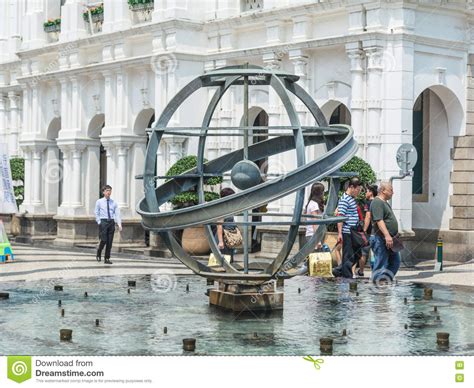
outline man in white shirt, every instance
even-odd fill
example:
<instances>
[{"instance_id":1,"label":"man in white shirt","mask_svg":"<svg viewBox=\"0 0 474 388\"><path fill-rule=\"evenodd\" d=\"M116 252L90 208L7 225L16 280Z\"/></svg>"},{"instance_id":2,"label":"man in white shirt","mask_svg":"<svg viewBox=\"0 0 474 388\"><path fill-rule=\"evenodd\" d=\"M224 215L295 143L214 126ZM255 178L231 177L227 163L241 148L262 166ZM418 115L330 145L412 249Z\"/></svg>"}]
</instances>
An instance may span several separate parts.
<instances>
[{"instance_id":1,"label":"man in white shirt","mask_svg":"<svg viewBox=\"0 0 474 388\"><path fill-rule=\"evenodd\" d=\"M105 185L102 189L103 197L96 201L95 211L96 221L99 226L99 233L100 241L96 257L97 261L101 262L101 254L105 245L105 249L104 264L113 264L110 260L110 256L112 245L115 229L115 223L118 225L119 231L122 231L120 212L116 202L110 198L112 190L111 185Z\"/></svg>"}]
</instances>

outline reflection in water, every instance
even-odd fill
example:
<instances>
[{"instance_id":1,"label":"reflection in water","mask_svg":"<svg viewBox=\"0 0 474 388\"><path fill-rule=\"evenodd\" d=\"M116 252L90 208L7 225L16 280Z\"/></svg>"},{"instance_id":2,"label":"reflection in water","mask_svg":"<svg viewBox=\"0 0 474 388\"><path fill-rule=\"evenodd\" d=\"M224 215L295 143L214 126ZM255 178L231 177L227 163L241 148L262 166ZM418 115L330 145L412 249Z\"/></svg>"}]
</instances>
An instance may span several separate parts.
<instances>
[{"instance_id":1,"label":"reflection in water","mask_svg":"<svg viewBox=\"0 0 474 388\"><path fill-rule=\"evenodd\" d=\"M303 277L285 280L285 310L272 313L254 314L250 312L241 314L225 312L208 304L206 280L196 276L176 277L177 284L166 293L156 291L153 286L153 278L149 276L88 278L62 281L64 292L53 291L49 281L8 283L2 283L2 291L10 292L10 300L0 301L0 354L83 355L179 355L183 354L218 355L319 355L319 337L330 337L334 339L334 355L373 355L474 354L474 337L472 326L474 306L469 291L444 287L434 288L432 300L423 300L423 286L415 284L394 284L377 287L364 280L357 280L357 290L351 290L347 280L331 280ZM436 344L436 334L440 331L450 332L450 345L448 349L439 349ZM182 338L196 337L196 352L190 353L182 351ZM59 331L62 327L73 329L73 342L59 343ZM138 286L127 293L127 280L136 280ZM65 308L65 316L61 318L60 309ZM100 327L95 325L96 318L100 320ZM62 306L58 307L58 299L62 299ZM188 283L191 291L186 293ZM84 298L86 290L89 296Z\"/></svg>"}]
</instances>

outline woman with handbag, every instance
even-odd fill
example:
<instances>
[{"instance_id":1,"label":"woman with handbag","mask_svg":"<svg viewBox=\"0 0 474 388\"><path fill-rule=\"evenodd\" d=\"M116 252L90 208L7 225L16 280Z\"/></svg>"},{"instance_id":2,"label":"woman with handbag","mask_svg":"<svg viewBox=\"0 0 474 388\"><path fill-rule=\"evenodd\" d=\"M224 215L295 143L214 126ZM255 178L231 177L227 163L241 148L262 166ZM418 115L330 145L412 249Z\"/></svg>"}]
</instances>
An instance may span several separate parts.
<instances>
[{"instance_id":1,"label":"woman with handbag","mask_svg":"<svg viewBox=\"0 0 474 388\"><path fill-rule=\"evenodd\" d=\"M230 255L230 262L231 264L234 260L235 247L242 243L242 236L239 229L236 225L230 225L226 224L235 222L234 216L230 216L223 219L223 224L219 224L217 227L216 239L218 243L218 247L223 255ZM234 190L230 188L223 188L220 193L221 198L231 195L235 194Z\"/></svg>"}]
</instances>

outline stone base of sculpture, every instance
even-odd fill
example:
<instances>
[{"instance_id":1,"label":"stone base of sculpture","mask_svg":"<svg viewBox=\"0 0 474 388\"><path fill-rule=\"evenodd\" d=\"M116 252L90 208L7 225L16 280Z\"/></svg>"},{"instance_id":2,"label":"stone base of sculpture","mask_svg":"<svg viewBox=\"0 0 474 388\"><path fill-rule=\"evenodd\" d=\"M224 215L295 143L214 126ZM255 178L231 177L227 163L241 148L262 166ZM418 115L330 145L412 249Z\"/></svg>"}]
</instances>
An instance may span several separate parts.
<instances>
[{"instance_id":1,"label":"stone base of sculpture","mask_svg":"<svg viewBox=\"0 0 474 388\"><path fill-rule=\"evenodd\" d=\"M281 310L283 309L284 293L276 290L274 281L258 286L252 286L237 284L228 284L221 282L217 282L217 288L209 290L209 298L210 304L221 308L235 312L255 312Z\"/></svg>"}]
</instances>

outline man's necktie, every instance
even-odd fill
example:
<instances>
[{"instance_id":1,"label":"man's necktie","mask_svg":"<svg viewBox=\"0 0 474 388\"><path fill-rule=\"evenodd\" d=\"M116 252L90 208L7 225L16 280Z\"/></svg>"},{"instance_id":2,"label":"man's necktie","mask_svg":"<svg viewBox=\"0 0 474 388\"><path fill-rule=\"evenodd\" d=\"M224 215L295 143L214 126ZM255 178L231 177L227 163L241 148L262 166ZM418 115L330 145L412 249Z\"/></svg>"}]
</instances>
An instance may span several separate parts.
<instances>
[{"instance_id":1,"label":"man's necktie","mask_svg":"<svg viewBox=\"0 0 474 388\"><path fill-rule=\"evenodd\" d=\"M108 220L112 219L111 218L110 214L110 210L109 203L110 199L107 199L107 208Z\"/></svg>"}]
</instances>

